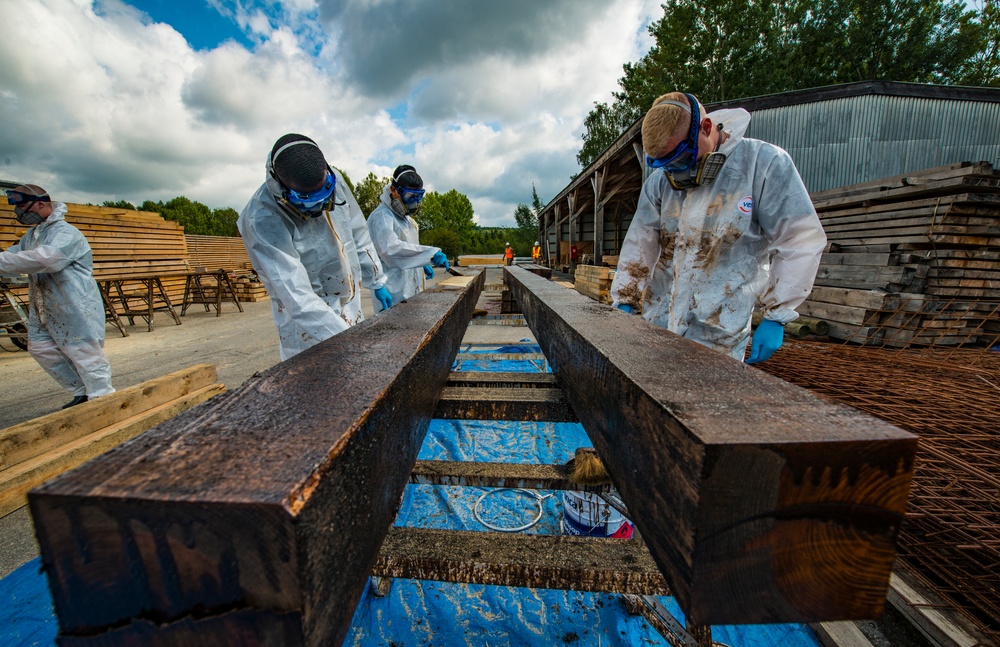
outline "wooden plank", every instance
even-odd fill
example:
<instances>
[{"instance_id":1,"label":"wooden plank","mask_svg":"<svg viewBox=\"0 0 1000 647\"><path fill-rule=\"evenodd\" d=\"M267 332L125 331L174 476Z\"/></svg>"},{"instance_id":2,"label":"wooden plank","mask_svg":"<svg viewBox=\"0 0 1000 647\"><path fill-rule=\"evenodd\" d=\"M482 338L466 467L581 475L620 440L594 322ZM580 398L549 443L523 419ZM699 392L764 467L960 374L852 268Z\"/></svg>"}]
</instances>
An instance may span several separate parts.
<instances>
[{"instance_id":1,"label":"wooden plank","mask_svg":"<svg viewBox=\"0 0 1000 647\"><path fill-rule=\"evenodd\" d=\"M144 411L197 390L218 380L215 364L199 364L112 393L70 409L58 411L8 428L0 431L0 469L4 469L60 446L73 440L132 417Z\"/></svg>"},{"instance_id":2,"label":"wooden plank","mask_svg":"<svg viewBox=\"0 0 1000 647\"><path fill-rule=\"evenodd\" d=\"M506 281L520 304L532 331L687 617L697 624L732 624L766 622L810 622L878 617L882 610L913 471L917 437L847 406L835 404L628 314L553 285L516 268L505 268Z\"/></svg>"},{"instance_id":3,"label":"wooden plank","mask_svg":"<svg viewBox=\"0 0 1000 647\"><path fill-rule=\"evenodd\" d=\"M577 490L581 487L568 480L572 469L567 465L558 465L482 462L458 461L422 461L418 460L410 476L409 483L457 486L490 487L501 487L550 490ZM593 492L610 489L610 486L588 486L587 490Z\"/></svg>"},{"instance_id":4,"label":"wooden plank","mask_svg":"<svg viewBox=\"0 0 1000 647\"><path fill-rule=\"evenodd\" d=\"M904 569L898 569L893 574L887 601L911 623L930 644L936 647L973 647L990 644L982 634L967 620Z\"/></svg>"},{"instance_id":5,"label":"wooden plank","mask_svg":"<svg viewBox=\"0 0 1000 647\"><path fill-rule=\"evenodd\" d=\"M452 387L485 388L503 388L507 387L526 388L558 388L558 383L555 376L551 373L503 372L476 372L452 372L448 378L447 386Z\"/></svg>"},{"instance_id":6,"label":"wooden plank","mask_svg":"<svg viewBox=\"0 0 1000 647\"><path fill-rule=\"evenodd\" d=\"M226 388L220 382L199 388L177 398L142 411L130 417L81 437L77 437L43 453L0 471L0 517L27 504L26 495L30 489L57 475L73 468L140 434L150 428L174 416L223 392Z\"/></svg>"},{"instance_id":7,"label":"wooden plank","mask_svg":"<svg viewBox=\"0 0 1000 647\"><path fill-rule=\"evenodd\" d=\"M849 621L840 621L838 622L814 623L809 626L814 632L823 647L872 647L872 644L856 624Z\"/></svg>"},{"instance_id":8,"label":"wooden plank","mask_svg":"<svg viewBox=\"0 0 1000 647\"><path fill-rule=\"evenodd\" d=\"M628 540L570 536L461 531L415 528L393 528L385 539L372 572L374 576L522 587L585 591L669 595L669 590L641 538Z\"/></svg>"},{"instance_id":9,"label":"wooden plank","mask_svg":"<svg viewBox=\"0 0 1000 647\"><path fill-rule=\"evenodd\" d=\"M84 644L146 644L185 623L198 639L182 644L213 644L213 631L225 630L239 636L249 626L257 644L340 645L394 514L484 282L479 278L462 290L436 286L251 378L242 386L154 428L142 436L28 494L62 637Z\"/></svg>"},{"instance_id":10,"label":"wooden plank","mask_svg":"<svg viewBox=\"0 0 1000 647\"><path fill-rule=\"evenodd\" d=\"M448 387L443 390L433 417L443 419L486 420L511 420L577 422L576 417L560 389L535 387L519 388Z\"/></svg>"},{"instance_id":11,"label":"wooden plank","mask_svg":"<svg viewBox=\"0 0 1000 647\"><path fill-rule=\"evenodd\" d=\"M899 307L899 301L897 297L889 293L881 291L819 286L814 286L808 298L809 301L836 304L852 307L873 310L886 309L893 310Z\"/></svg>"}]
</instances>

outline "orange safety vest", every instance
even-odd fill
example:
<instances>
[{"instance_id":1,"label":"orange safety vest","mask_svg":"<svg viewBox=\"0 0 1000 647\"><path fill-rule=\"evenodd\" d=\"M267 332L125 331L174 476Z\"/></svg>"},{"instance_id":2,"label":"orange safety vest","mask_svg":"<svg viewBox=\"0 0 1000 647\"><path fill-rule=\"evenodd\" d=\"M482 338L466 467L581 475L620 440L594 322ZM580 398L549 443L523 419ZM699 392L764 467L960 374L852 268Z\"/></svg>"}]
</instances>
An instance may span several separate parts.
<instances>
[{"instance_id":1,"label":"orange safety vest","mask_svg":"<svg viewBox=\"0 0 1000 647\"><path fill-rule=\"evenodd\" d=\"M507 247L505 250L505 258L512 259L514 255L513 252L512 247Z\"/></svg>"},{"instance_id":2,"label":"orange safety vest","mask_svg":"<svg viewBox=\"0 0 1000 647\"><path fill-rule=\"evenodd\" d=\"M537 259L540 258L541 254L541 250L540 246L535 246L534 248L533 246L532 257L533 259Z\"/></svg>"}]
</instances>

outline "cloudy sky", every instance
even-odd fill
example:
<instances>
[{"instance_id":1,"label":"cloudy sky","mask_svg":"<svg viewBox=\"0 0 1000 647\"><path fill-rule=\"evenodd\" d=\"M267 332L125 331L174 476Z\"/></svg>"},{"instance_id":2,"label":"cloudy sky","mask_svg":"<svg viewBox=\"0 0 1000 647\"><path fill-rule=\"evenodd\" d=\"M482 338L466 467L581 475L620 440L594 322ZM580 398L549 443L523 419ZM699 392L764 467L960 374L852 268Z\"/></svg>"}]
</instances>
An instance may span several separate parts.
<instances>
[{"instance_id":1,"label":"cloudy sky","mask_svg":"<svg viewBox=\"0 0 1000 647\"><path fill-rule=\"evenodd\" d=\"M277 137L295 131L316 139L330 162L358 182L371 171L386 177L397 164L414 163L431 191L456 189L471 198L479 225L512 226L515 205L530 202L532 183L545 203L566 186L576 171L584 119L595 101L610 101L625 62L639 59L652 44L646 28L663 13L657 0L201 0L0 0L0 22L9 28L0 45L0 179L40 183L61 201L79 202L165 200L182 195L214 207L241 209L263 180L265 158Z\"/></svg>"}]
</instances>

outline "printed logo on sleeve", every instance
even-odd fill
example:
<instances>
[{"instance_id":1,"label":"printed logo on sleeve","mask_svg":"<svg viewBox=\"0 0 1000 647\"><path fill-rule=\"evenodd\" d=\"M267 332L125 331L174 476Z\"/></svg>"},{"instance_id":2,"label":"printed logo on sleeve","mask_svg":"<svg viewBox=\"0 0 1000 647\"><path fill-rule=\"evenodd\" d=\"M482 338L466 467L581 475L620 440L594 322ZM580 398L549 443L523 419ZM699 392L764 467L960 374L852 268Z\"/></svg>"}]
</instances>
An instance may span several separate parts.
<instances>
[{"instance_id":1,"label":"printed logo on sleeve","mask_svg":"<svg viewBox=\"0 0 1000 647\"><path fill-rule=\"evenodd\" d=\"M753 201L752 196L746 196L741 199L738 204L738 209L743 213L748 214L752 212L753 206Z\"/></svg>"}]
</instances>

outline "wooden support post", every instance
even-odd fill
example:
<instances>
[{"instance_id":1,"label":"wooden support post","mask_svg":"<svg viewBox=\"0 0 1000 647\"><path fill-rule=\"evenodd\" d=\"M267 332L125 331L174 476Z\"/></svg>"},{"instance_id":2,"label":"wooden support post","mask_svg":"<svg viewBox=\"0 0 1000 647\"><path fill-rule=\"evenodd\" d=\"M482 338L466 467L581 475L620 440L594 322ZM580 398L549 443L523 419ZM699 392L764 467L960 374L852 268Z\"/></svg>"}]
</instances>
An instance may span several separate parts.
<instances>
[{"instance_id":1,"label":"wooden support post","mask_svg":"<svg viewBox=\"0 0 1000 647\"><path fill-rule=\"evenodd\" d=\"M516 268L506 268L505 278L565 392L687 617L697 624L807 622L878 617L882 613L914 466L917 437L849 407L834 404L728 357Z\"/></svg>"},{"instance_id":2,"label":"wooden support post","mask_svg":"<svg viewBox=\"0 0 1000 647\"><path fill-rule=\"evenodd\" d=\"M461 287L435 287L250 379L241 387L166 422L119 448L29 493L29 500L64 644L84 645L165 644L202 645L233 644L340 645L392 519L484 282L482 273Z\"/></svg>"}]
</instances>

